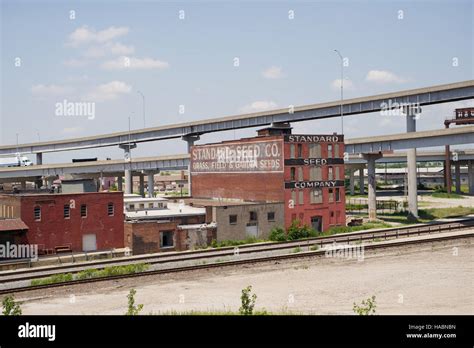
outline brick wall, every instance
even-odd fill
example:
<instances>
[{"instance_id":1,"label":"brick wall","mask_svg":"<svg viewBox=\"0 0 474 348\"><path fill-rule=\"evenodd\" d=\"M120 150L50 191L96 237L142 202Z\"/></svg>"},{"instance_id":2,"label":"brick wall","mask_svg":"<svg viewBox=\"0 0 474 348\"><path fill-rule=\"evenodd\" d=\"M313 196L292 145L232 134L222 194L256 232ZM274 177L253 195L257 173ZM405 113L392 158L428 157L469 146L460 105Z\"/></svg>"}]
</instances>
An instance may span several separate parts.
<instances>
[{"instance_id":1,"label":"brick wall","mask_svg":"<svg viewBox=\"0 0 474 348\"><path fill-rule=\"evenodd\" d=\"M29 228L27 235L27 243L42 245L47 249L53 249L58 246L71 244L73 251L83 251L83 236L87 234L96 234L97 250L104 250L114 248L120 248L124 246L123 201L123 192L102 192L100 193L62 194L53 194L20 196L21 202L21 218ZM75 207L70 209L70 218L64 218L64 205L74 203ZM41 207L41 221L35 221L34 211L35 206ZM108 203L114 203L114 216L108 216ZM81 204L87 205L87 217L81 217Z\"/></svg>"}]
</instances>

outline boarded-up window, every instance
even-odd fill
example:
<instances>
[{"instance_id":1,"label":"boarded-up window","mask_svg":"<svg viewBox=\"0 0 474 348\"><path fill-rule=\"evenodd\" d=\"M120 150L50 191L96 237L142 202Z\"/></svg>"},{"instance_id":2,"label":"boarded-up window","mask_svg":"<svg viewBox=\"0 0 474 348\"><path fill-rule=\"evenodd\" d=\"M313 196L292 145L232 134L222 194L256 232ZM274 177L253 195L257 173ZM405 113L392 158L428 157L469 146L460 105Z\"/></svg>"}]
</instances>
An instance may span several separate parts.
<instances>
[{"instance_id":1,"label":"boarded-up window","mask_svg":"<svg viewBox=\"0 0 474 348\"><path fill-rule=\"evenodd\" d=\"M334 158L338 158L340 157L339 152L339 144L335 143L337 144L334 144Z\"/></svg>"},{"instance_id":2,"label":"boarded-up window","mask_svg":"<svg viewBox=\"0 0 474 348\"><path fill-rule=\"evenodd\" d=\"M315 188L317 189L313 189L310 193L311 199L311 203L315 204L324 202L323 201L322 192L323 191L319 188Z\"/></svg>"},{"instance_id":3,"label":"boarded-up window","mask_svg":"<svg viewBox=\"0 0 474 348\"><path fill-rule=\"evenodd\" d=\"M336 166L335 169L335 179L337 180L344 179L340 177L341 170L339 169L342 169L338 166Z\"/></svg>"},{"instance_id":4,"label":"boarded-up window","mask_svg":"<svg viewBox=\"0 0 474 348\"><path fill-rule=\"evenodd\" d=\"M304 204L304 192L305 191L301 190L299 192L299 204L302 205Z\"/></svg>"},{"instance_id":5,"label":"boarded-up window","mask_svg":"<svg viewBox=\"0 0 474 348\"><path fill-rule=\"evenodd\" d=\"M290 158L295 158L295 144L290 144Z\"/></svg>"},{"instance_id":6,"label":"boarded-up window","mask_svg":"<svg viewBox=\"0 0 474 348\"><path fill-rule=\"evenodd\" d=\"M312 158L321 158L321 145L319 144L314 143L310 143L309 146L309 157Z\"/></svg>"},{"instance_id":7,"label":"boarded-up window","mask_svg":"<svg viewBox=\"0 0 474 348\"><path fill-rule=\"evenodd\" d=\"M302 167L298 167L298 179L299 181L303 181L304 180L303 173L303 169Z\"/></svg>"},{"instance_id":8,"label":"boarded-up window","mask_svg":"<svg viewBox=\"0 0 474 348\"><path fill-rule=\"evenodd\" d=\"M310 168L310 179L311 181L322 180L322 171L321 167L315 167L315 166Z\"/></svg>"},{"instance_id":9,"label":"boarded-up window","mask_svg":"<svg viewBox=\"0 0 474 348\"><path fill-rule=\"evenodd\" d=\"M332 158L333 156L333 148L332 144L328 144L327 146L328 152L327 158L328 156L328 158Z\"/></svg>"}]
</instances>

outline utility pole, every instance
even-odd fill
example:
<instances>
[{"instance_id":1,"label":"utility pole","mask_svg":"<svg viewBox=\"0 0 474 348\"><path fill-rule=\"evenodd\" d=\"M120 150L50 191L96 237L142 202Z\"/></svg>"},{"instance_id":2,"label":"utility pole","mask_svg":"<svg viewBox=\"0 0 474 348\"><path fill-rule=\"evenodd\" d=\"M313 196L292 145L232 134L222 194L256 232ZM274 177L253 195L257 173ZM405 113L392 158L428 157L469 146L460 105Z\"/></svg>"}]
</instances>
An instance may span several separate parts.
<instances>
[{"instance_id":1,"label":"utility pole","mask_svg":"<svg viewBox=\"0 0 474 348\"><path fill-rule=\"evenodd\" d=\"M341 62L341 77L340 81L341 99L341 104L340 108L341 116L341 134L344 134L343 113L343 79L344 81L343 74L344 61L343 57L340 52L337 49L333 50L337 53L340 58Z\"/></svg>"}]
</instances>

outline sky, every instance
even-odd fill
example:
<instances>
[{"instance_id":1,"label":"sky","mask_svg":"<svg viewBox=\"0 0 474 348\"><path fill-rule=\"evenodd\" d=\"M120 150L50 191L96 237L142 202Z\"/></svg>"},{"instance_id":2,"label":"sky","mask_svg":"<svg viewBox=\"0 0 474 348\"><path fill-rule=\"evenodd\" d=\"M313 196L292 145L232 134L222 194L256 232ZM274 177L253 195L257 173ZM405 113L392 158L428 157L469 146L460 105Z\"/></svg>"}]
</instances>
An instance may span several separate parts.
<instances>
[{"instance_id":1,"label":"sky","mask_svg":"<svg viewBox=\"0 0 474 348\"><path fill-rule=\"evenodd\" d=\"M472 1L131 1L43 1L1 0L1 76L0 145L23 143L71 138L128 130L129 125L133 129L178 123L264 110L340 100L340 59L333 49L338 49L345 59L344 76L344 99L474 79L474 10ZM405 132L405 122L401 116L382 116L378 113L346 117L344 123L345 138L352 138ZM452 117L454 108L474 105L473 100L425 107L417 124L417 130L443 129L443 119ZM44 154L44 163L68 162L77 157L122 158L124 153L116 147ZM133 157L185 153L186 147L182 140L138 144ZM341 130L339 118L293 123L294 133L326 134ZM255 135L255 128L203 135L199 144ZM68 103L87 103L89 113L77 110L71 115L60 107ZM474 148L472 144L460 148Z\"/></svg>"}]
</instances>

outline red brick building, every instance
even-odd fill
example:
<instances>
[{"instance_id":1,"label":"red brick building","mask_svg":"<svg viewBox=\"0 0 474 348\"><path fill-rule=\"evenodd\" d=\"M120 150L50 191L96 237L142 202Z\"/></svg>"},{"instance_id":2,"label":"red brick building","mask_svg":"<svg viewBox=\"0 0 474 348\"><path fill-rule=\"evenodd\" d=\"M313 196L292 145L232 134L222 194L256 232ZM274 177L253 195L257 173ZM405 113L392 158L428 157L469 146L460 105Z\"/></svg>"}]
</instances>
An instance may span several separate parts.
<instances>
[{"instance_id":1,"label":"red brick building","mask_svg":"<svg viewBox=\"0 0 474 348\"><path fill-rule=\"evenodd\" d=\"M37 244L40 252L53 253L59 250L85 251L104 250L124 247L124 231L123 192L101 192L99 193L46 194L6 194L0 195L0 211L8 213L9 217L21 219L28 227L27 231L21 235L21 243L28 244Z\"/></svg>"},{"instance_id":2,"label":"red brick building","mask_svg":"<svg viewBox=\"0 0 474 348\"><path fill-rule=\"evenodd\" d=\"M296 219L322 232L333 226L345 224L344 162L343 158L344 148L343 136L335 134L329 135L292 135L289 129L276 131L273 127L260 131L257 137L211 144L193 146L191 150L191 168L192 194L194 198L215 198L265 202L285 202L284 219L286 229Z\"/></svg>"}]
</instances>

